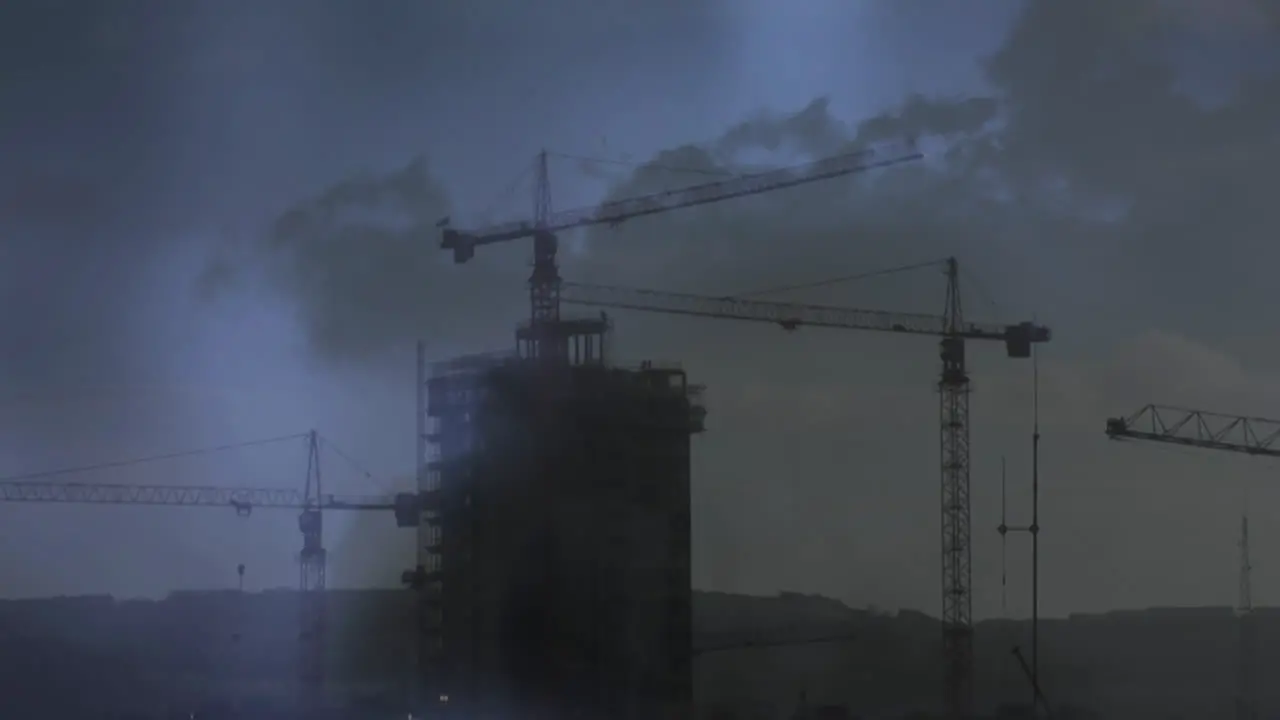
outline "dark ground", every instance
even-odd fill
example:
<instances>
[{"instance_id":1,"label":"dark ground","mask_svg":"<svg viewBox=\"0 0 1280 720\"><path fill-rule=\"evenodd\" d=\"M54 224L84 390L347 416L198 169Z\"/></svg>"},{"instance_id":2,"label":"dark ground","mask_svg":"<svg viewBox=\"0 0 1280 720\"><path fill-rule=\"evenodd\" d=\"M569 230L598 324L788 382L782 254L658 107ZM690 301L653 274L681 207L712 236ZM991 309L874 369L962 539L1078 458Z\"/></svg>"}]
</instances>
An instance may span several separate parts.
<instances>
[{"instance_id":1,"label":"dark ground","mask_svg":"<svg viewBox=\"0 0 1280 720\"><path fill-rule=\"evenodd\" d=\"M18 720L20 709L39 710L40 717L101 717L103 708L178 708L253 698L262 703L289 698L297 634L295 593L283 591L241 595L231 592L177 593L162 601L116 601L106 596L0 602L0 677L7 709L1 716ZM932 701L938 687L939 628L933 618L907 611L892 616L851 609L827 598L793 595L768 598L699 592L695 600L696 646L718 647L748 640L803 639L857 633L856 641L761 648L702 654L695 663L698 702L703 713L732 709L737 717L790 715L803 693L810 704L845 703L865 717L896 716ZM1231 717L1236 663L1236 621L1228 608L1120 612L1042 622L1042 674L1046 692L1053 701L1094 708L1109 717ZM409 661L409 596L403 591L330 591L331 677L348 698L358 698L369 708L399 698ZM1025 622L983 622L977 630L978 690L982 707L1027 700L1027 686L1009 650L1016 644L1027 646ZM1280 657L1267 649L1280 631L1280 611L1259 610L1259 678L1280 669ZM1280 707L1280 686L1261 706Z\"/></svg>"}]
</instances>

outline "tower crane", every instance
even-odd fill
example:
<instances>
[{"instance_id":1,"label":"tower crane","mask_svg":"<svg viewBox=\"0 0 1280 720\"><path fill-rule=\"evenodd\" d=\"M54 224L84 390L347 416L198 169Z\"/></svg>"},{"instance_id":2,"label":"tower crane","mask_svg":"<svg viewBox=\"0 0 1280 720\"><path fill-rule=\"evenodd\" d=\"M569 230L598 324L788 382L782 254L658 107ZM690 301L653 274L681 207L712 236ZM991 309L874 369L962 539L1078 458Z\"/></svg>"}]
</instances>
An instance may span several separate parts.
<instances>
[{"instance_id":1,"label":"tower crane","mask_svg":"<svg viewBox=\"0 0 1280 720\"><path fill-rule=\"evenodd\" d=\"M602 333L604 328L587 321L562 322L560 316L561 279L557 263L557 233L575 228L602 225L616 226L629 219L779 190L922 159L913 142L880 146L816 161L801 166L758 173L581 208L552 213L546 151L537 155L533 218L465 231L452 228L448 217L436 224L442 229L441 248L452 251L456 264L471 260L477 247L529 238L534 241L534 261L529 283L531 311L528 322L517 331L519 350L527 358L569 362L572 339Z\"/></svg>"},{"instance_id":2,"label":"tower crane","mask_svg":"<svg viewBox=\"0 0 1280 720\"><path fill-rule=\"evenodd\" d=\"M323 511L392 511L399 527L417 527L424 502L418 493L398 493L394 495L345 495L322 492L320 465L320 435L313 430L308 433L220 447L32 474L0 481L0 502L230 508L239 516L249 516L254 509L299 510L298 523L304 542L300 553L299 676L300 703L314 706L323 698L326 637L325 599L327 552L323 544ZM98 469L126 467L166 459L303 438L307 441L308 468L304 489L68 482L35 479L85 472Z\"/></svg>"},{"instance_id":3,"label":"tower crane","mask_svg":"<svg viewBox=\"0 0 1280 720\"><path fill-rule=\"evenodd\" d=\"M562 298L565 303L701 317L775 323L790 331L806 326L900 333L941 337L942 370L940 380L942 547L942 613L945 678L944 699L949 712L956 717L969 717L972 706L972 597L971 593L969 379L965 358L965 342L971 340L1003 342L1010 358L1030 358L1033 345L1050 341L1050 329L1028 322L1006 325L967 322L963 319L956 258L940 261L946 276L945 306L942 315L896 312L728 297L715 297L603 285L563 283Z\"/></svg>"},{"instance_id":4,"label":"tower crane","mask_svg":"<svg viewBox=\"0 0 1280 720\"><path fill-rule=\"evenodd\" d=\"M1112 440L1140 440L1268 457L1280 457L1280 421L1240 415L1231 415L1173 407L1148 404L1129 416L1107 418L1105 434ZM1241 523L1239 585L1239 647L1236 716L1242 720L1257 718L1257 705L1255 685L1256 650L1249 551L1248 522L1246 516Z\"/></svg>"}]
</instances>

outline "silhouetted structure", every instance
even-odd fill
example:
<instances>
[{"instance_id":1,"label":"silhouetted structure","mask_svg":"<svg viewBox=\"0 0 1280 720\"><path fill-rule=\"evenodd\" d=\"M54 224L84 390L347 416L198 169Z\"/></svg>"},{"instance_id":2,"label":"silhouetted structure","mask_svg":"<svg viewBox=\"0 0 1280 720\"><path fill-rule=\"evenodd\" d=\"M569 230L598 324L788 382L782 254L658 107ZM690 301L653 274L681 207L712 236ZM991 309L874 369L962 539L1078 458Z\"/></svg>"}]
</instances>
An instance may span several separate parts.
<instances>
[{"instance_id":1,"label":"silhouetted structure","mask_svg":"<svg viewBox=\"0 0 1280 720\"><path fill-rule=\"evenodd\" d=\"M1241 517L1239 582L1237 610L1239 625L1237 695L1237 706L1236 717L1240 720L1257 720L1256 678L1257 650L1256 635L1253 619L1252 583L1251 579L1252 571L1249 540L1248 516Z\"/></svg>"},{"instance_id":2,"label":"silhouetted structure","mask_svg":"<svg viewBox=\"0 0 1280 720\"><path fill-rule=\"evenodd\" d=\"M1141 440L1268 457L1280 457L1280 421L1239 415L1232 415L1149 404L1129 416L1107 418L1105 433L1112 440ZM1253 611L1247 516L1241 525L1238 615L1239 628L1235 712L1235 717L1250 720L1258 715L1255 681L1256 645Z\"/></svg>"},{"instance_id":3,"label":"silhouetted structure","mask_svg":"<svg viewBox=\"0 0 1280 720\"><path fill-rule=\"evenodd\" d=\"M518 707L523 715L645 717L691 706L690 436L704 427L699 387L688 384L684 371L647 364L635 370L609 366L603 358L608 321L603 317L558 323L567 362L547 362L531 354L475 356L420 368L423 460L419 480L428 508L420 530L420 662L428 695L469 717L497 716Z\"/></svg>"},{"instance_id":4,"label":"silhouetted structure","mask_svg":"<svg viewBox=\"0 0 1280 720\"><path fill-rule=\"evenodd\" d=\"M440 625L441 647L421 649L468 678L505 678L486 683L516 696L582 694L587 709L618 715L644 714L656 701L688 707L688 671L657 670L651 653L688 663L688 435L701 429L702 410L693 402L683 373L675 369L626 371L605 366L603 344L608 330L606 317L583 321L562 319L557 233L575 228L618 224L631 219L789 188L922 159L913 141L818 160L799 167L754 174L553 214L546 152L537 156L532 218L467 230L454 229L448 216L439 221L441 244L459 264L470 260L478 247L527 239L533 240L529 321L516 333L521 360L464 373L459 381L450 371L432 379L432 417L441 422L441 456L420 481L427 493L440 493L440 515L424 519L440 528L424 545L440 547L441 566L417 574L436 579L422 594L424 623ZM543 591L530 591L522 608L496 608L462 599L474 595L486 601L505 596L514 579L511 571L488 570L512 562L507 555L520 548L528 557L520 573L544 567ZM546 636L517 638L501 628L508 621L523 629L535 621L555 628ZM537 646L546 658L522 667L515 657ZM607 562L639 560L636 571L608 569ZM484 648L495 648L504 660L480 660ZM663 621L646 629L640 618L656 613ZM438 621L426 602L439 602L445 615ZM521 713L537 712L538 698L530 698ZM478 522L491 522L479 536L473 529ZM544 676L526 687L522 677ZM578 662L595 669L569 671ZM512 511L513 497L527 504ZM670 565L658 571L660 556ZM483 593L470 589L484 582Z\"/></svg>"},{"instance_id":5,"label":"silhouetted structure","mask_svg":"<svg viewBox=\"0 0 1280 720\"><path fill-rule=\"evenodd\" d=\"M1031 358L1033 345L1050 341L1050 329L1030 322L1009 326L965 321L962 310L958 261L953 257L938 263L913 264L878 273L899 272L941 264L947 280L946 303L942 315L894 312L670 292L577 283L558 283L556 302L701 317L775 323L790 331L806 326L899 333L941 337L940 411L942 499L942 602L944 679L944 703L952 719L971 718L974 704L970 500L970 456L969 376L966 361L967 341L1003 341L1010 358ZM1032 523L1033 546L1039 529Z\"/></svg>"}]
</instances>

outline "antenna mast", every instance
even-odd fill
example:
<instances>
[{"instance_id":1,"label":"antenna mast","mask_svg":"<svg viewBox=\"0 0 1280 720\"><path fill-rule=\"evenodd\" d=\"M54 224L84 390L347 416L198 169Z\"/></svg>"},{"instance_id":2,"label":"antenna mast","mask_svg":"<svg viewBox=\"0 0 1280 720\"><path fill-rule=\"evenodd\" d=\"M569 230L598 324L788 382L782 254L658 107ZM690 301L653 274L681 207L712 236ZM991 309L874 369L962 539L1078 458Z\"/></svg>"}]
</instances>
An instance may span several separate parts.
<instances>
[{"instance_id":1,"label":"antenna mast","mask_svg":"<svg viewBox=\"0 0 1280 720\"><path fill-rule=\"evenodd\" d=\"M1238 691L1236 716L1238 720L1253 720L1257 717L1255 687L1254 683L1256 648L1253 618L1253 607L1251 581L1252 568L1250 560L1248 518L1247 514L1241 517L1241 531L1239 543L1240 558L1237 617L1238 623Z\"/></svg>"},{"instance_id":2,"label":"antenna mast","mask_svg":"<svg viewBox=\"0 0 1280 720\"><path fill-rule=\"evenodd\" d=\"M1039 487L1039 445L1041 436L1039 422L1039 387L1038 354L1033 346L1032 351L1033 381L1033 424L1032 447L1032 520L1029 529L1032 541L1032 616L1031 639L1031 679L1034 686L1039 687L1038 661L1039 657L1038 649L1039 569L1039 534L1038 511Z\"/></svg>"},{"instance_id":3,"label":"antenna mast","mask_svg":"<svg viewBox=\"0 0 1280 720\"><path fill-rule=\"evenodd\" d=\"M1033 370L1033 422L1032 445L1032 509L1031 524L1023 526L1011 526L1007 524L1005 513L1005 461L1002 456L1001 495L1001 522L997 529L1002 539L1002 607L1007 611L1004 587L1005 583L1004 552L1003 546L1009 532L1024 532L1030 535L1032 543L1031 612L1031 634L1030 638L1031 656L1026 671L1034 692L1033 709L1041 702L1038 668L1039 578L1038 538L1040 529L1038 521L1039 489L1039 443L1040 439L1039 422L1039 379L1037 354L1034 346L1031 350ZM1022 663L1021 650L1016 652Z\"/></svg>"},{"instance_id":4,"label":"antenna mast","mask_svg":"<svg viewBox=\"0 0 1280 720\"><path fill-rule=\"evenodd\" d=\"M1003 620L1008 618L1007 597L1007 534L1010 529L1007 524L1007 487L1006 472L1007 468L1006 459L1003 455L1001 461L1001 508L1000 523L998 530L1001 536L1001 611Z\"/></svg>"}]
</instances>

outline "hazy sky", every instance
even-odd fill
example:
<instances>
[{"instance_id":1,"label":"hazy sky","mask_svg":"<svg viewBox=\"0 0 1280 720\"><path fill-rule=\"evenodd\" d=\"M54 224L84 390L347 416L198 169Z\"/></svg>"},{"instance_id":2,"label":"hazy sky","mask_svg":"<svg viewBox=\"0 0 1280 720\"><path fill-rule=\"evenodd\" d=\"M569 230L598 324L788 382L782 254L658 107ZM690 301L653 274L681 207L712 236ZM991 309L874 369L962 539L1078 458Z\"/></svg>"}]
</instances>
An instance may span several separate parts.
<instances>
[{"instance_id":1,"label":"hazy sky","mask_svg":"<svg viewBox=\"0 0 1280 720\"><path fill-rule=\"evenodd\" d=\"M1224 604L1234 601L1237 518L1247 504L1256 530L1255 598L1269 604L1280 589L1267 549L1280 517L1274 463L1255 458L1106 442L1103 419L1155 402L1280 417L1280 344L1272 337L1280 115L1275 4L1258 0L1070 0L969 3L751 0L480 2L326 1L8 2L0 12L0 130L6 159L0 171L0 310L7 330L0 359L0 473L6 474L319 429L378 478L375 482L327 452L324 478L334 491L379 492L413 471L413 341L425 338L434 357L508 347L524 306L527 245L485 248L471 265L452 267L432 234L405 220L519 217L530 205L526 168L539 148L613 163L554 162L554 203L562 208L706 179L671 168L796 162L852 141L919 131L942 148L926 166L735 202L565 238L567 278L720 294L959 255L971 318L1013 321L1035 316L1056 331L1042 358L1043 610L1051 614L1153 605ZM679 359L710 391L710 430L695 441L695 582L701 589L820 592L857 604L939 611L937 346L927 339L811 331L788 336L775 328L618 313L616 347L622 359ZM0 507L0 569L6 595L140 594L235 585L235 564L247 563L249 588L295 585L298 532L288 512L238 518L223 510L15 505ZM1008 456L1014 523L1026 522L1031 367L973 347L975 613L986 618L1000 611L999 467ZM78 477L82 481L297 486L306 468L301 444ZM390 586L410 560L412 541L385 517L331 518L331 583ZM410 194L412 206L380 233L328 229L301 241L272 233L273 219L335 187ZM808 295L805 299L915 311L941 311L943 278L918 272ZM1009 612L1025 614L1026 543L1011 539Z\"/></svg>"}]
</instances>

